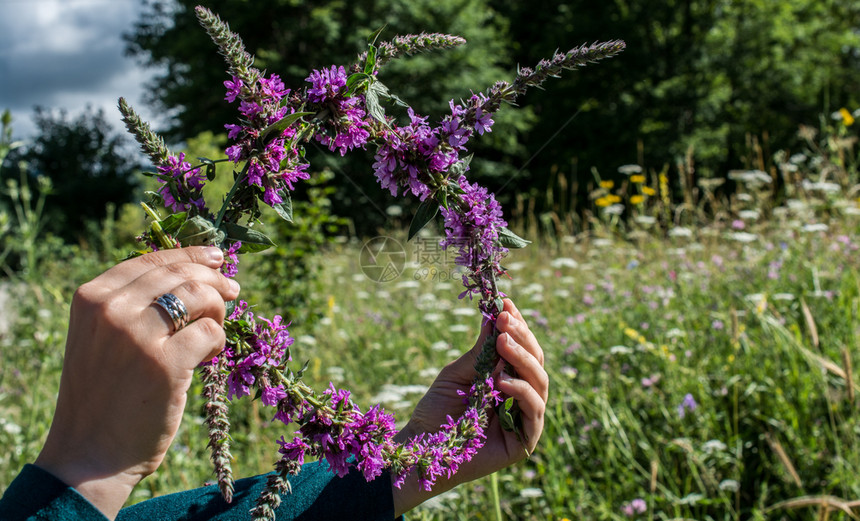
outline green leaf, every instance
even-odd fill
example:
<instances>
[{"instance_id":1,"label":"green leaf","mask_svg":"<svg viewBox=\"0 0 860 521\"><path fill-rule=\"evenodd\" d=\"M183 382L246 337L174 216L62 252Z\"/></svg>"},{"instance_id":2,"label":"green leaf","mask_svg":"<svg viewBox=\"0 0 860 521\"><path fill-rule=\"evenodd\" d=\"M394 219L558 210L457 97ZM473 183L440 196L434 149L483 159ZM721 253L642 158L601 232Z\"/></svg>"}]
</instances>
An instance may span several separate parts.
<instances>
[{"instance_id":1,"label":"green leaf","mask_svg":"<svg viewBox=\"0 0 860 521\"><path fill-rule=\"evenodd\" d=\"M207 164L206 170L206 174L207 180L211 182L215 179L216 173L216 166L215 164L211 162Z\"/></svg>"},{"instance_id":2,"label":"green leaf","mask_svg":"<svg viewBox=\"0 0 860 521\"><path fill-rule=\"evenodd\" d=\"M273 208L280 217L286 221L292 223L293 221L293 210L292 205L291 198L288 191L285 188L280 194L283 200L284 201L273 206Z\"/></svg>"},{"instance_id":3,"label":"green leaf","mask_svg":"<svg viewBox=\"0 0 860 521\"><path fill-rule=\"evenodd\" d=\"M502 298L500 297L496 297L498 298L495 298L494 302L499 313L500 313L505 310L504 309L504 302Z\"/></svg>"},{"instance_id":4,"label":"green leaf","mask_svg":"<svg viewBox=\"0 0 860 521\"><path fill-rule=\"evenodd\" d=\"M500 228L498 231L498 239L501 246L511 249L516 249L523 248L532 242L518 236L513 232L506 228Z\"/></svg>"},{"instance_id":5,"label":"green leaf","mask_svg":"<svg viewBox=\"0 0 860 521\"><path fill-rule=\"evenodd\" d=\"M387 26L387 24L385 24L382 26L369 36L368 41L370 45L375 45L376 42L378 38Z\"/></svg>"},{"instance_id":6,"label":"green leaf","mask_svg":"<svg viewBox=\"0 0 860 521\"><path fill-rule=\"evenodd\" d=\"M467 171L474 154L470 154L465 157L450 167L449 172L449 176L456 179L465 174L466 170Z\"/></svg>"},{"instance_id":7,"label":"green leaf","mask_svg":"<svg viewBox=\"0 0 860 521\"><path fill-rule=\"evenodd\" d=\"M222 223L222 228L226 234L227 239L234 241L241 241L242 245L237 253L247 253L260 252L276 244L270 238L261 232L248 227L228 222Z\"/></svg>"},{"instance_id":8,"label":"green leaf","mask_svg":"<svg viewBox=\"0 0 860 521\"><path fill-rule=\"evenodd\" d=\"M227 301L225 304L226 312L225 316L228 317L233 313L236 307L236 300L230 300L232 301Z\"/></svg>"},{"instance_id":9,"label":"green leaf","mask_svg":"<svg viewBox=\"0 0 860 521\"><path fill-rule=\"evenodd\" d=\"M410 240L429 222L436 216L439 210L438 204L434 198L428 197L419 206L411 222L408 234L408 240Z\"/></svg>"},{"instance_id":10,"label":"green leaf","mask_svg":"<svg viewBox=\"0 0 860 521\"><path fill-rule=\"evenodd\" d=\"M183 246L210 245L220 245L224 239L224 233L215 228L214 224L201 216L196 216L186 220L175 237Z\"/></svg>"},{"instance_id":11,"label":"green leaf","mask_svg":"<svg viewBox=\"0 0 860 521\"><path fill-rule=\"evenodd\" d=\"M376 65L376 58L377 50L375 46L371 43L368 47L367 56L364 69L364 73L369 75L373 73L375 69Z\"/></svg>"},{"instance_id":12,"label":"green leaf","mask_svg":"<svg viewBox=\"0 0 860 521\"><path fill-rule=\"evenodd\" d=\"M373 118L388 126L385 117L384 111L379 100L380 95L388 98L388 90L382 83L377 80L370 83L365 94L365 99L367 111Z\"/></svg>"},{"instance_id":13,"label":"green leaf","mask_svg":"<svg viewBox=\"0 0 860 521\"><path fill-rule=\"evenodd\" d=\"M346 82L347 90L346 96L348 97L353 96L358 89L368 81L370 81L373 79L371 75L362 72L352 74L348 77Z\"/></svg>"},{"instance_id":14,"label":"green leaf","mask_svg":"<svg viewBox=\"0 0 860 521\"><path fill-rule=\"evenodd\" d=\"M280 120L270 125L260 133L260 140L264 146L279 136L287 128L295 122L306 115L313 115L313 112L296 112L286 116Z\"/></svg>"},{"instance_id":15,"label":"green leaf","mask_svg":"<svg viewBox=\"0 0 860 521\"><path fill-rule=\"evenodd\" d=\"M512 413L512 409L516 415L514 408L515 403L513 398L509 397L503 403L499 405L497 411L502 428L506 431L512 431L516 428L515 419Z\"/></svg>"},{"instance_id":16,"label":"green leaf","mask_svg":"<svg viewBox=\"0 0 860 521\"><path fill-rule=\"evenodd\" d=\"M187 212L179 212L181 213L172 214L159 221L159 224L164 232L170 235L175 235L180 229L187 219Z\"/></svg>"},{"instance_id":17,"label":"green leaf","mask_svg":"<svg viewBox=\"0 0 860 521\"><path fill-rule=\"evenodd\" d=\"M309 365L309 360L306 360L301 369L300 370L296 372L295 377L299 380L308 367Z\"/></svg>"}]
</instances>

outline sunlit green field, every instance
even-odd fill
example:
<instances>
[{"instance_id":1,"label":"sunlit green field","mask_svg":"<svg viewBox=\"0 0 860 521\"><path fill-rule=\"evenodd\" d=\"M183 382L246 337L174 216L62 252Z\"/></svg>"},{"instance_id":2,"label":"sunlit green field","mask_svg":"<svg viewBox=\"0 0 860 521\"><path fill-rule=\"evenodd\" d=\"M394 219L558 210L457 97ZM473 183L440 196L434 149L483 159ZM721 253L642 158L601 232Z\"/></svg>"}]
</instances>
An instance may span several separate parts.
<instances>
[{"instance_id":1,"label":"sunlit green field","mask_svg":"<svg viewBox=\"0 0 860 521\"><path fill-rule=\"evenodd\" d=\"M507 263L512 278L502 286L523 312L545 350L551 388L544 435L533 457L503 472L435 498L410 515L410 519L496 519L499 511L503 519L849 519L860 503L860 423L857 376L860 285L858 256L860 213L848 182L836 192L813 186L789 190L787 199L776 204L739 180L737 191L722 203L723 217L701 219L655 203L641 206L639 217L623 224L597 205L587 233L555 235L512 253ZM294 359L309 362L307 379L320 389L331 381L350 389L364 408L380 401L403 422L438 370L473 344L481 322L472 302L458 301L459 279L447 257L427 258L410 243L402 272L390 282L374 282L362 272L361 239L349 239L319 257L323 272L313 291L323 317L312 324L293 323ZM5 323L0 343L0 489L4 489L24 463L34 460L49 425L59 380L69 300L75 287L113 263L114 257L94 249L67 250L37 242L38 270L11 278L3 286ZM212 478L200 415L201 399L190 400L183 426L162 469L137 487L131 502L203 484ZM275 438L288 433L269 423L270 415L258 402L240 401L233 406L235 472L240 476L270 471L276 452ZM243 293L265 313L266 282L254 278L254 260L243 261ZM405 243L402 229L382 232ZM659 195L659 175L653 174L649 183ZM599 198L619 191L605 184Z\"/></svg>"}]
</instances>

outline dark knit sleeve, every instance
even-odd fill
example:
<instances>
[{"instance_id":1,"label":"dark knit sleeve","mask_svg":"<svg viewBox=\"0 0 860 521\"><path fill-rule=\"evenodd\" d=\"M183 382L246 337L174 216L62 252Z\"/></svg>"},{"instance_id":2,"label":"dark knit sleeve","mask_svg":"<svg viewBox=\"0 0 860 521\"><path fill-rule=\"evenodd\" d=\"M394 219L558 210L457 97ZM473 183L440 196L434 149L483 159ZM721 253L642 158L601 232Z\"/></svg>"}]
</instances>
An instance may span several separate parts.
<instances>
[{"instance_id":1,"label":"dark knit sleeve","mask_svg":"<svg viewBox=\"0 0 860 521\"><path fill-rule=\"evenodd\" d=\"M93 505L73 488L68 486L51 474L34 465L27 464L9 486L0 500L0 518L4 521L70 521L74 520L85 521L108 521L106 517Z\"/></svg>"},{"instance_id":2,"label":"dark knit sleeve","mask_svg":"<svg viewBox=\"0 0 860 521\"><path fill-rule=\"evenodd\" d=\"M300 473L290 478L292 493L282 496L282 503L276 511L277 521L340 520L390 521L395 520L390 477L387 473L368 483L359 471L353 468L347 476L339 478L329 470L326 463L316 462L303 465ZM137 504L120 511L117 521L201 521L206 520L229 521L250 521L249 512L266 483L268 474L236 481L233 501L228 504L222 498L215 485L157 497Z\"/></svg>"}]
</instances>

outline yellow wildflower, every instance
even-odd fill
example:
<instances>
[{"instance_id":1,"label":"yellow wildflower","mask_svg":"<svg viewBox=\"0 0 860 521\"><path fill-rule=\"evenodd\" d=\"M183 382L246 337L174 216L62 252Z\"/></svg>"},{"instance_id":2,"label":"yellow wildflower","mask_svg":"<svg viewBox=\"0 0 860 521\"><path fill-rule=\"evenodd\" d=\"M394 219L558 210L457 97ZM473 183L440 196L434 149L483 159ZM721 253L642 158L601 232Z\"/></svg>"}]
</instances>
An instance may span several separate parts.
<instances>
[{"instance_id":1,"label":"yellow wildflower","mask_svg":"<svg viewBox=\"0 0 860 521\"><path fill-rule=\"evenodd\" d=\"M615 183L611 180L604 180L599 183L600 187L608 190L613 188Z\"/></svg>"},{"instance_id":2,"label":"yellow wildflower","mask_svg":"<svg viewBox=\"0 0 860 521\"><path fill-rule=\"evenodd\" d=\"M647 186L643 186L642 189L643 194L650 196L652 196L656 194L656 190L652 188Z\"/></svg>"},{"instance_id":3,"label":"yellow wildflower","mask_svg":"<svg viewBox=\"0 0 860 521\"><path fill-rule=\"evenodd\" d=\"M846 108L842 108L838 111L842 117L843 124L846 126L850 126L854 123L855 119L852 114Z\"/></svg>"},{"instance_id":4,"label":"yellow wildflower","mask_svg":"<svg viewBox=\"0 0 860 521\"><path fill-rule=\"evenodd\" d=\"M642 204L644 201L644 196L642 195L634 195L630 197L630 203L635 205Z\"/></svg>"},{"instance_id":5,"label":"yellow wildflower","mask_svg":"<svg viewBox=\"0 0 860 521\"><path fill-rule=\"evenodd\" d=\"M595 204L599 207L607 207L611 205L613 203L606 197L601 197L595 200Z\"/></svg>"},{"instance_id":6,"label":"yellow wildflower","mask_svg":"<svg viewBox=\"0 0 860 521\"><path fill-rule=\"evenodd\" d=\"M637 331L634 329L629 327L624 329L624 334L632 339L636 339L639 335Z\"/></svg>"},{"instance_id":7,"label":"yellow wildflower","mask_svg":"<svg viewBox=\"0 0 860 521\"><path fill-rule=\"evenodd\" d=\"M633 183L644 183L645 181L645 176L640 174L636 174L638 175L632 175L629 180Z\"/></svg>"},{"instance_id":8,"label":"yellow wildflower","mask_svg":"<svg viewBox=\"0 0 860 521\"><path fill-rule=\"evenodd\" d=\"M621 200L620 196L614 194L610 194L605 197L610 201L611 204L620 202Z\"/></svg>"}]
</instances>

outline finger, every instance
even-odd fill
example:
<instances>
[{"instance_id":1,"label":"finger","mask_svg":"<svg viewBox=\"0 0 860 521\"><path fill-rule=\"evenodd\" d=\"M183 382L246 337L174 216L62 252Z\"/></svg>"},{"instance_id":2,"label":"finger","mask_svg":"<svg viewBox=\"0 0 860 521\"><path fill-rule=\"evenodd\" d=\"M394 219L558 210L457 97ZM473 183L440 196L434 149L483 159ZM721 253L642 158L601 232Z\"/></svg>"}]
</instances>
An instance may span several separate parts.
<instances>
[{"instance_id":1,"label":"finger","mask_svg":"<svg viewBox=\"0 0 860 521\"><path fill-rule=\"evenodd\" d=\"M174 334L163 346L165 356L172 367L187 371L191 371L201 363L210 359L220 353L225 344L226 338L221 323L209 317L203 317Z\"/></svg>"},{"instance_id":2,"label":"finger","mask_svg":"<svg viewBox=\"0 0 860 521\"><path fill-rule=\"evenodd\" d=\"M145 272L122 288L123 296L127 302L138 305L142 308L148 307L156 298L186 282L192 282L211 286L216 289L225 301L235 299L238 295L239 288L238 283L224 276L218 270L198 264L184 262L167 264Z\"/></svg>"},{"instance_id":3,"label":"finger","mask_svg":"<svg viewBox=\"0 0 860 521\"><path fill-rule=\"evenodd\" d=\"M534 448L543 429L544 418L546 407L545 401L531 385L523 379L510 377L504 374L496 381L496 388L502 392L512 397L517 401L522 419L524 432L528 437L528 443L530 450Z\"/></svg>"},{"instance_id":4,"label":"finger","mask_svg":"<svg viewBox=\"0 0 860 521\"><path fill-rule=\"evenodd\" d=\"M119 263L89 283L96 283L107 291L117 290L146 272L155 268L175 263L190 263L199 264L211 268L219 268L224 262L223 252L218 247L210 247L196 246L187 248L164 250L147 254Z\"/></svg>"},{"instance_id":5,"label":"finger","mask_svg":"<svg viewBox=\"0 0 860 521\"><path fill-rule=\"evenodd\" d=\"M515 342L510 334L504 333L497 341L496 348L502 358L513 366L518 378L524 381L533 388L546 403L548 397L549 378L543 367L535 357L521 345Z\"/></svg>"},{"instance_id":6,"label":"finger","mask_svg":"<svg viewBox=\"0 0 860 521\"><path fill-rule=\"evenodd\" d=\"M223 296L213 287L195 280L191 280L183 283L169 292L175 296L183 303L188 313L187 321L192 322L203 317L211 318L219 324L223 324L226 311ZM151 305L143 310L144 320L151 324L160 323L161 327L155 330L163 337L169 336L175 332L175 325L166 310L154 300Z\"/></svg>"},{"instance_id":7,"label":"finger","mask_svg":"<svg viewBox=\"0 0 860 521\"><path fill-rule=\"evenodd\" d=\"M519 310L515 305L511 299L506 298L502 300L504 304L503 311L506 311L510 313L516 318L521 321L525 322L524 318Z\"/></svg>"},{"instance_id":8,"label":"finger","mask_svg":"<svg viewBox=\"0 0 860 521\"><path fill-rule=\"evenodd\" d=\"M536 338L520 314L520 318L515 318L512 312L503 311L499 316L496 322L496 326L501 333L507 333L511 335L516 343L522 346L537 359L541 366L544 364L544 354Z\"/></svg>"}]
</instances>

